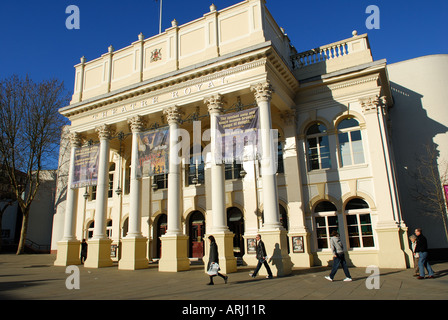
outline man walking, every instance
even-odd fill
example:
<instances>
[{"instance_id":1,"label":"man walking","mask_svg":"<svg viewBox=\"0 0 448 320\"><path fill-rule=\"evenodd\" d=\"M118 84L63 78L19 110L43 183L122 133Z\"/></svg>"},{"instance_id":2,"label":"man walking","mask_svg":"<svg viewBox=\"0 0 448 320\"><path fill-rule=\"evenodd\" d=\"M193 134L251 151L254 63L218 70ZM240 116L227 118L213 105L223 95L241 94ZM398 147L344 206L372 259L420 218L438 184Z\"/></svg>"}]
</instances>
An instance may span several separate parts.
<instances>
[{"instance_id":1,"label":"man walking","mask_svg":"<svg viewBox=\"0 0 448 320\"><path fill-rule=\"evenodd\" d=\"M273 276L270 268L267 261L267 256L264 244L262 240L261 241L261 236L259 233L256 237L256 256L258 260L258 262L257 266L255 270L252 274L249 275L254 278L255 278L262 265L264 265L269 275L265 278L271 279L274 277Z\"/></svg>"},{"instance_id":2,"label":"man walking","mask_svg":"<svg viewBox=\"0 0 448 320\"><path fill-rule=\"evenodd\" d=\"M333 254L333 265L332 270L329 276L325 276L326 280L333 281L335 275L338 269L340 264L341 264L344 271L346 278L342 281L352 281L352 279L348 269L344 254L343 247L342 243L337 232L335 231L331 232L330 244Z\"/></svg>"},{"instance_id":3,"label":"man walking","mask_svg":"<svg viewBox=\"0 0 448 320\"><path fill-rule=\"evenodd\" d=\"M427 241L426 237L422 234L422 229L418 227L415 231L415 234L417 237L415 249L415 252L418 253L419 259L418 263L420 275L416 278L419 279L425 279L425 267L428 272L428 278L430 279L434 278L434 273L428 261L428 248Z\"/></svg>"}]
</instances>

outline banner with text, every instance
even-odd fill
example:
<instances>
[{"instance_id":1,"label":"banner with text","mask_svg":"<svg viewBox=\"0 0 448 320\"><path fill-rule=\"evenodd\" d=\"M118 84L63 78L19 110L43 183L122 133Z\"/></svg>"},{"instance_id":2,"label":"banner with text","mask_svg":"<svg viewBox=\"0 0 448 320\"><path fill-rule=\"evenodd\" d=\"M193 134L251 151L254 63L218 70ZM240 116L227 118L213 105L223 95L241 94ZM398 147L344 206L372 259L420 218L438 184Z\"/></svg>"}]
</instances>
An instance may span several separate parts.
<instances>
[{"instance_id":1,"label":"banner with text","mask_svg":"<svg viewBox=\"0 0 448 320\"><path fill-rule=\"evenodd\" d=\"M73 174L73 178L71 184L71 188L78 188L86 186L92 186L97 184L98 171L99 151L99 144L89 146L85 146L77 149L75 153L75 166Z\"/></svg>"},{"instance_id":2,"label":"banner with text","mask_svg":"<svg viewBox=\"0 0 448 320\"><path fill-rule=\"evenodd\" d=\"M258 135L259 123L258 108L249 109L229 114L220 115L217 117L216 128L216 145L215 163L231 163L235 161L241 163L246 160L252 160L257 158L259 153L258 142Z\"/></svg>"},{"instance_id":3,"label":"banner with text","mask_svg":"<svg viewBox=\"0 0 448 320\"><path fill-rule=\"evenodd\" d=\"M152 176L160 174L168 174L169 154L169 128L162 128L145 132L139 134L138 141L138 155L139 157L137 174L139 178L144 177Z\"/></svg>"}]
</instances>

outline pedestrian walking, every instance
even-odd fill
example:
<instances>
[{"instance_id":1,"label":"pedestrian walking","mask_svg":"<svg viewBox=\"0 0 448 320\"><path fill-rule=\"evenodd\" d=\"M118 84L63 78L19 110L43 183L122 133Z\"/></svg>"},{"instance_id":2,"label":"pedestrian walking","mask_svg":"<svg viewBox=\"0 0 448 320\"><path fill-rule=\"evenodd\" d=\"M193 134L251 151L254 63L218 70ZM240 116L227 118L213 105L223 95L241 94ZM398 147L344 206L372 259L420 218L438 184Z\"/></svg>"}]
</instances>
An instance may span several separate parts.
<instances>
[{"instance_id":1,"label":"pedestrian walking","mask_svg":"<svg viewBox=\"0 0 448 320\"><path fill-rule=\"evenodd\" d=\"M266 278L272 279L273 277L272 273L267 261L267 256L264 244L262 240L261 241L261 236L259 233L256 237L256 258L258 259L258 263L256 268L254 272L249 275L254 278L255 278L262 265L264 265L268 273L268 275Z\"/></svg>"},{"instance_id":2,"label":"pedestrian walking","mask_svg":"<svg viewBox=\"0 0 448 320\"><path fill-rule=\"evenodd\" d=\"M81 255L80 260L81 258L81 263L82 265L85 261L87 257L87 247L88 247L87 243L85 239L83 239L81 245Z\"/></svg>"},{"instance_id":3,"label":"pedestrian walking","mask_svg":"<svg viewBox=\"0 0 448 320\"><path fill-rule=\"evenodd\" d=\"M414 259L414 275L415 277L419 276L419 264L418 266L419 258L419 254L415 250L417 243L417 236L415 235L411 235L409 238L411 242L411 247Z\"/></svg>"},{"instance_id":4,"label":"pedestrian walking","mask_svg":"<svg viewBox=\"0 0 448 320\"><path fill-rule=\"evenodd\" d=\"M229 276L219 273L220 268L219 267L219 259L218 248L215 239L211 234L208 238L210 243L209 258L207 268L210 279L209 283L206 285L214 285L213 278L217 275L224 279L224 280L227 285L228 277Z\"/></svg>"},{"instance_id":5,"label":"pedestrian walking","mask_svg":"<svg viewBox=\"0 0 448 320\"><path fill-rule=\"evenodd\" d=\"M431 266L428 261L428 249L427 240L425 236L423 235L422 230L421 228L417 228L416 230L415 228L415 235L417 236L415 252L417 252L419 256L418 267L419 265L419 275L416 279L425 279L425 267L428 272L428 277L426 277L430 279L434 278L434 273Z\"/></svg>"},{"instance_id":6,"label":"pedestrian walking","mask_svg":"<svg viewBox=\"0 0 448 320\"><path fill-rule=\"evenodd\" d=\"M334 277L337 272L340 264L342 267L346 277L343 281L352 281L352 279L348 269L345 257L343 246L337 231L332 231L330 241L330 246L332 250L333 254L333 265L332 270L329 276L325 276L326 280L333 281Z\"/></svg>"}]
</instances>

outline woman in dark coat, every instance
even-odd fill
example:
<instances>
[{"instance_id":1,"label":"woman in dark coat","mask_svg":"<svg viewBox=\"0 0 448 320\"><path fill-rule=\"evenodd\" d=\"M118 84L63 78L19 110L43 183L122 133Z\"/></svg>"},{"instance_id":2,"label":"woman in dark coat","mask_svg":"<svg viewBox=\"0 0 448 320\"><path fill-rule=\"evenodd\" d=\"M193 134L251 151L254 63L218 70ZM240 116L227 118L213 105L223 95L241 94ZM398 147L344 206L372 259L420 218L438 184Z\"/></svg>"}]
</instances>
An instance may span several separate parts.
<instances>
[{"instance_id":1,"label":"woman in dark coat","mask_svg":"<svg viewBox=\"0 0 448 320\"><path fill-rule=\"evenodd\" d=\"M208 271L210 268L210 266L213 262L219 264L218 251L217 245L215 241L215 239L212 235L208 237L210 243L209 258L207 269ZM228 277L221 274L222 273L217 272L218 277L219 276L224 279L225 283L227 283ZM215 275L209 275L210 279L210 281L207 285L214 285L213 278ZM220 270L219 268L218 271Z\"/></svg>"}]
</instances>

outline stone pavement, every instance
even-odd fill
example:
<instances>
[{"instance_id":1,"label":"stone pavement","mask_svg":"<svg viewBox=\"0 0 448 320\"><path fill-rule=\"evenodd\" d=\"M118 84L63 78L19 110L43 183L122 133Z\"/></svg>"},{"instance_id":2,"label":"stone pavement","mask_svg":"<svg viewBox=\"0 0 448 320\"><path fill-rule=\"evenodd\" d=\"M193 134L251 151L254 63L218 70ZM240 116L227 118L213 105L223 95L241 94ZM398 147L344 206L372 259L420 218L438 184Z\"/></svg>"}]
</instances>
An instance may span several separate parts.
<instances>
[{"instance_id":1,"label":"stone pavement","mask_svg":"<svg viewBox=\"0 0 448 320\"><path fill-rule=\"evenodd\" d=\"M30 255L0 254L0 300L170 300L182 300L185 305L189 307L188 301L220 300L225 301L296 300L448 300L448 262L432 263L433 268L436 273L436 279L416 280L411 269L380 269L379 288L368 289L367 287L376 284L371 272L367 273L365 268L350 268L353 282L343 282L344 275L341 268L338 272L333 283L323 278L329 274L330 267L315 267L308 269L295 268L290 276L271 279L266 279L260 276L255 279L249 278L249 273L253 268L239 267L238 272L230 274L228 284L224 284L221 278L215 277L215 286L207 286L208 280L202 265L192 265L190 271L175 273L166 273L158 272L157 264L151 265L148 269L132 271L118 270L117 264L110 268L90 269L79 266L79 289L67 290L66 281L72 273L65 273L67 268L52 266L56 255Z\"/></svg>"}]
</instances>

